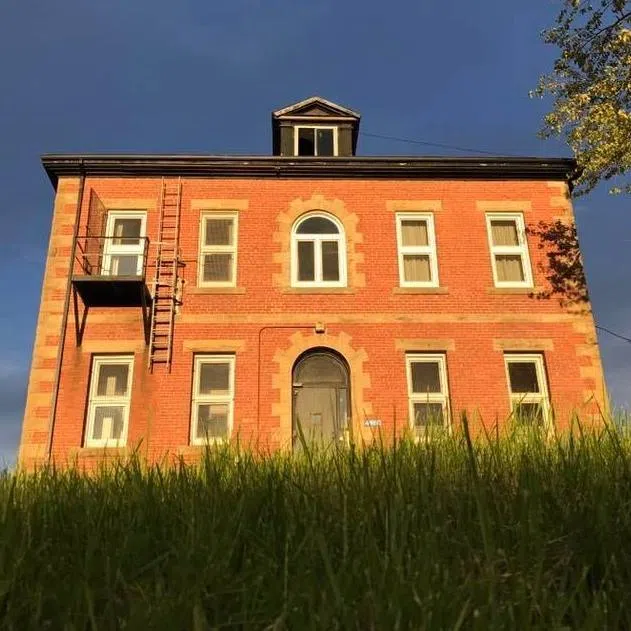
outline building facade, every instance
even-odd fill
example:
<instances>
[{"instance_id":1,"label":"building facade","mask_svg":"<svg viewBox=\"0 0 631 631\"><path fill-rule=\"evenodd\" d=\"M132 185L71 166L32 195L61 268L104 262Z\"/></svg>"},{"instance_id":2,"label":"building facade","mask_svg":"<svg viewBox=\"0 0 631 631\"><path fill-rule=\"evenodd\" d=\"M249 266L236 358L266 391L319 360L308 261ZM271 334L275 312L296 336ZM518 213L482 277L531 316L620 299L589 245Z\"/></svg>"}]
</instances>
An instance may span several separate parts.
<instances>
[{"instance_id":1,"label":"building facade","mask_svg":"<svg viewBox=\"0 0 631 631\"><path fill-rule=\"evenodd\" d=\"M357 157L359 114L316 96L272 114L273 151L271 156L46 155L42 161L55 189L53 218L18 460L25 467L77 458L86 463L135 451L152 460L173 456L195 459L205 444L233 441L259 449L295 448L304 441L373 441L375 437L457 430L459 415L466 410L474 431L508 427L516 421L565 428L575 412L585 424L598 419L606 403L603 375L589 301L559 287L570 282L551 262L550 248L533 226L574 226L569 190L575 164L569 159L496 158Z\"/></svg>"}]
</instances>

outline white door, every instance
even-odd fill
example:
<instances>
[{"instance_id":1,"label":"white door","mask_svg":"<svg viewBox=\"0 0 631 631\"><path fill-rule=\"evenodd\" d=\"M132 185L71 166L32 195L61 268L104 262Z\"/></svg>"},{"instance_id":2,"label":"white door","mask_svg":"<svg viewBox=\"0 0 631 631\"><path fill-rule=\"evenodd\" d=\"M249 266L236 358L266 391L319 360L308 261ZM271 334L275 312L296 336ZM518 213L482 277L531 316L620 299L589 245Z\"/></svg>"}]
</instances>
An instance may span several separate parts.
<instances>
[{"instance_id":1,"label":"white door","mask_svg":"<svg viewBox=\"0 0 631 631\"><path fill-rule=\"evenodd\" d=\"M101 275L126 276L142 275L145 239L146 213L135 213L110 211L107 218L105 239L101 269Z\"/></svg>"}]
</instances>

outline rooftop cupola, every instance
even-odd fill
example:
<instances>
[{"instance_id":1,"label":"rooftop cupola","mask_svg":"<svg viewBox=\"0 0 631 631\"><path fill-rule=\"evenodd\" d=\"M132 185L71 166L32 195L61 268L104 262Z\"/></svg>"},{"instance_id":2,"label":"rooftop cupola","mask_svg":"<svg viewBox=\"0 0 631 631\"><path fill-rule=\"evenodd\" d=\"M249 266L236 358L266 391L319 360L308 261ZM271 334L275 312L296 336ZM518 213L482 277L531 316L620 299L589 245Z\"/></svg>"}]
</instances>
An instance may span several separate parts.
<instances>
[{"instance_id":1,"label":"rooftop cupola","mask_svg":"<svg viewBox=\"0 0 631 631\"><path fill-rule=\"evenodd\" d=\"M359 113L320 97L315 96L272 112L273 142L273 154L281 156L327 157L336 156L347 157L355 155L360 121Z\"/></svg>"}]
</instances>

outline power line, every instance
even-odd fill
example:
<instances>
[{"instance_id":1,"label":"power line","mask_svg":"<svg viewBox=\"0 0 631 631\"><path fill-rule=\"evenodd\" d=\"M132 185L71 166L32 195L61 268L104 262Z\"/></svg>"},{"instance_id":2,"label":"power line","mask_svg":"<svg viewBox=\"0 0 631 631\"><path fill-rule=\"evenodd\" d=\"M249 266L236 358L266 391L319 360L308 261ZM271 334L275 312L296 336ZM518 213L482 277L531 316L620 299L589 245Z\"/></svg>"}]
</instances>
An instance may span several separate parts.
<instances>
[{"instance_id":1,"label":"power line","mask_svg":"<svg viewBox=\"0 0 631 631\"><path fill-rule=\"evenodd\" d=\"M602 331L607 333L613 336L629 343L631 343L631 338L626 337L599 325L595 325L595 328Z\"/></svg>"},{"instance_id":2,"label":"power line","mask_svg":"<svg viewBox=\"0 0 631 631\"><path fill-rule=\"evenodd\" d=\"M484 150L462 147L440 143L410 139L385 135L366 132L361 131L359 135L363 136L408 143L412 144L436 147L471 153L477 153L489 155L498 155L498 153ZM512 154L503 154L507 156Z\"/></svg>"}]
</instances>

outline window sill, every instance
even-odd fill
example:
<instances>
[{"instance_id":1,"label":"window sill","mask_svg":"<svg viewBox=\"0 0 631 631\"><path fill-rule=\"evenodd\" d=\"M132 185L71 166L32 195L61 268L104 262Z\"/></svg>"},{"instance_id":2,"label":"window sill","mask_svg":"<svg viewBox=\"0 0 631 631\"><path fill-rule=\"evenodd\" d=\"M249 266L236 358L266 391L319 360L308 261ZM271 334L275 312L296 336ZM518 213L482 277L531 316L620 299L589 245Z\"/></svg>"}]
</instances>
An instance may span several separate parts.
<instances>
[{"instance_id":1,"label":"window sill","mask_svg":"<svg viewBox=\"0 0 631 631\"><path fill-rule=\"evenodd\" d=\"M402 287L398 286L400 287L395 287L392 291L393 294L448 294L449 292L448 287L415 287L409 286Z\"/></svg>"},{"instance_id":2,"label":"window sill","mask_svg":"<svg viewBox=\"0 0 631 631\"><path fill-rule=\"evenodd\" d=\"M81 457L123 456L128 454L129 450L127 446L83 446L76 449L71 454Z\"/></svg>"},{"instance_id":3,"label":"window sill","mask_svg":"<svg viewBox=\"0 0 631 631\"><path fill-rule=\"evenodd\" d=\"M208 449L217 449L230 443L229 439L219 439L218 441L199 444L190 444L178 447L176 450L176 456L197 456L204 453Z\"/></svg>"},{"instance_id":4,"label":"window sill","mask_svg":"<svg viewBox=\"0 0 631 631\"><path fill-rule=\"evenodd\" d=\"M280 293L287 294L355 294L356 292L354 289L346 287L291 287L282 289Z\"/></svg>"},{"instance_id":5,"label":"window sill","mask_svg":"<svg viewBox=\"0 0 631 631\"><path fill-rule=\"evenodd\" d=\"M204 286L200 287L198 286L185 289L185 292L191 294L197 294L201 295L206 294L245 294L246 291L245 287L217 286L209 287Z\"/></svg>"},{"instance_id":6,"label":"window sill","mask_svg":"<svg viewBox=\"0 0 631 631\"><path fill-rule=\"evenodd\" d=\"M490 287L486 290L490 294L514 294L521 295L532 294L536 293L540 289L537 287L532 286L528 287Z\"/></svg>"}]
</instances>

